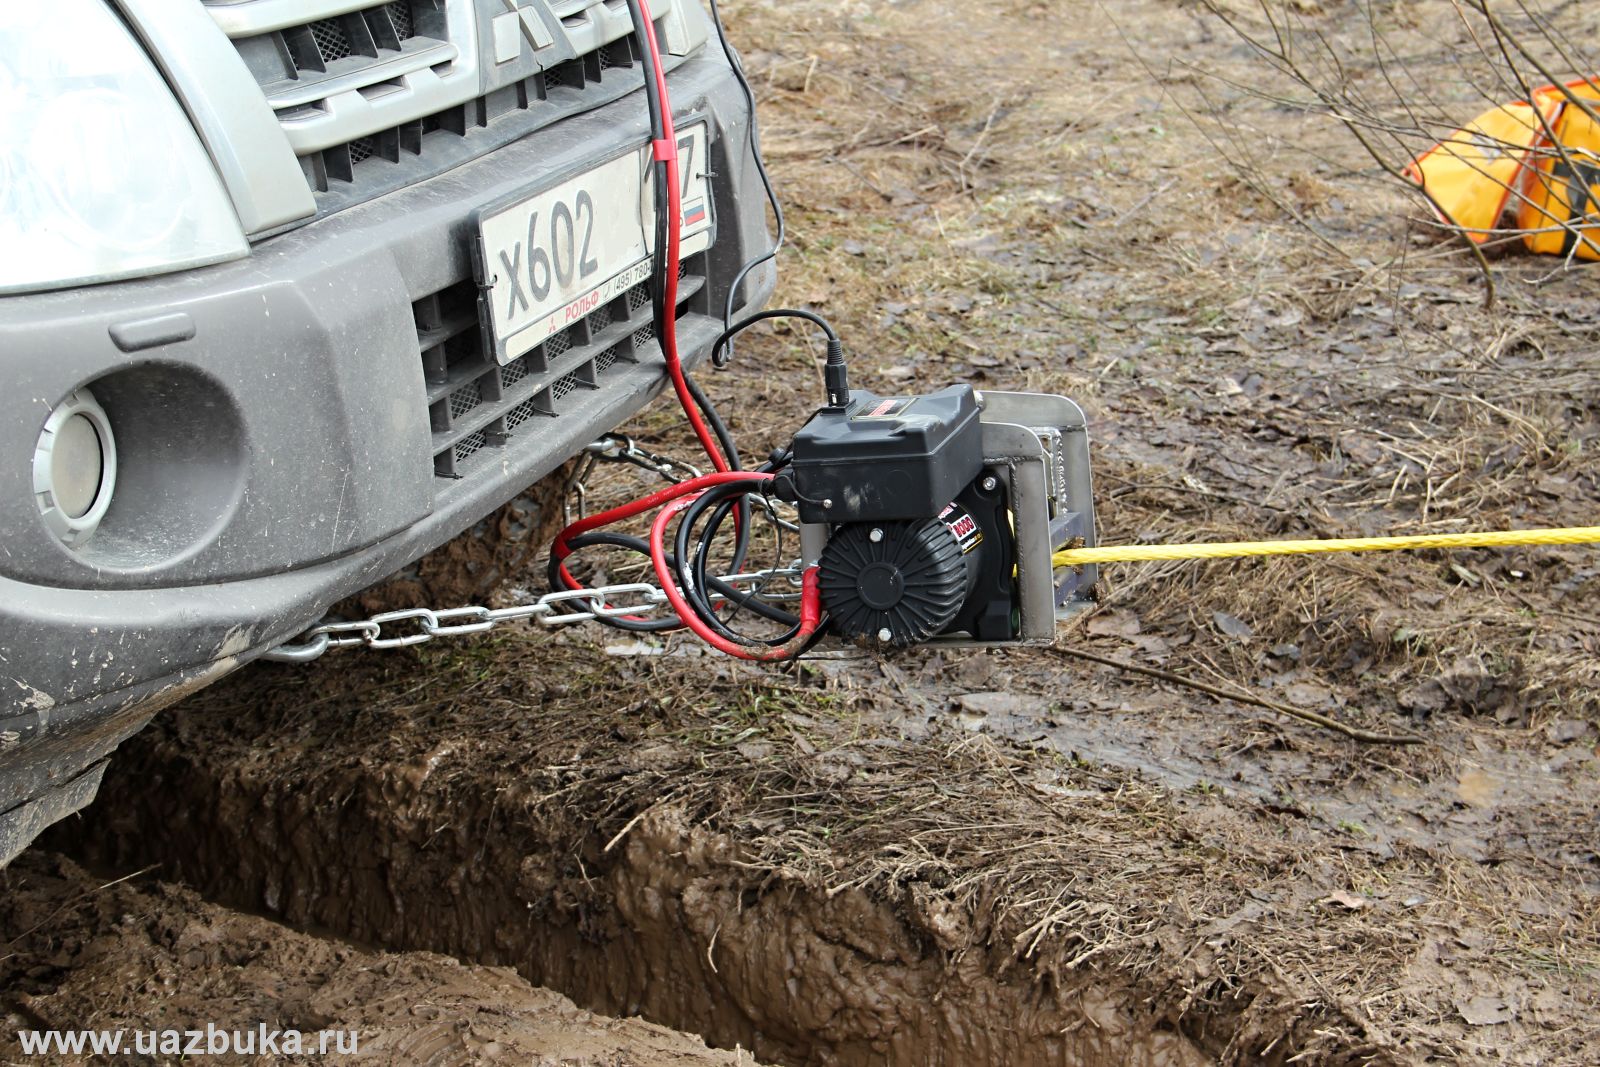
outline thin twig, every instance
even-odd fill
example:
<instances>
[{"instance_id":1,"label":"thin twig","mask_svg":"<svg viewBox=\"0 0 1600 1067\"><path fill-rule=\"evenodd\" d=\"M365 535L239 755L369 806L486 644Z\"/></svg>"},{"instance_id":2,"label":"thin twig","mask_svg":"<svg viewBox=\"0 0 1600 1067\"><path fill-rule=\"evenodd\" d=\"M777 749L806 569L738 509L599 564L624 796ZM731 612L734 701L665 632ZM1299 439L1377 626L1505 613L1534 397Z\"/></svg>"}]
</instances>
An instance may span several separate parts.
<instances>
[{"instance_id":1,"label":"thin twig","mask_svg":"<svg viewBox=\"0 0 1600 1067\"><path fill-rule=\"evenodd\" d=\"M602 849L602 853L608 853L636 826L648 815L653 811L655 806L651 806L637 813Z\"/></svg>"},{"instance_id":2,"label":"thin twig","mask_svg":"<svg viewBox=\"0 0 1600 1067\"><path fill-rule=\"evenodd\" d=\"M1438 217L1450 218L1434 194L1423 185L1411 180L1389 160L1387 155L1363 127L1365 119L1374 113L1368 108L1346 106L1349 102L1340 93L1317 83L1310 71L1304 68L1284 45L1280 34L1276 48L1253 34L1215 0L1202 0L1202 7L1282 74L1291 79L1319 99L1329 114L1340 122L1380 168L1402 188L1426 201ZM1474 259L1485 286L1483 302L1485 308L1493 308L1497 289L1493 271L1484 252L1466 231L1458 227L1448 227L1447 231L1457 234ZM1323 45L1323 58L1338 65L1338 53L1319 33L1312 36ZM1350 80L1342 76L1336 80L1347 98L1350 90ZM1264 3L1263 10L1271 12Z\"/></svg>"},{"instance_id":3,"label":"thin twig","mask_svg":"<svg viewBox=\"0 0 1600 1067\"><path fill-rule=\"evenodd\" d=\"M1344 735L1366 744L1410 745L1425 743L1425 739L1415 734L1383 734L1354 727L1318 713L1263 698L1245 691L1215 686L1166 671L1105 657L1079 649L1062 647L1057 649L1059 653L1143 675L1206 693L1218 698L1255 705Z\"/></svg>"}]
</instances>

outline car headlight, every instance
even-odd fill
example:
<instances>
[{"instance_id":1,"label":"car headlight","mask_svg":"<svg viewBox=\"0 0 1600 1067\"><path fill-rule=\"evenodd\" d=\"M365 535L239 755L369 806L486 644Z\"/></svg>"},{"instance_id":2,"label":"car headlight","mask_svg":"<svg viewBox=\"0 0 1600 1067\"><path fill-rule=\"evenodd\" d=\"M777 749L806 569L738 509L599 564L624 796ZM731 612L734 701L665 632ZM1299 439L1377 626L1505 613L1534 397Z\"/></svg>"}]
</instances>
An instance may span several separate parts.
<instances>
[{"instance_id":1,"label":"car headlight","mask_svg":"<svg viewBox=\"0 0 1600 1067\"><path fill-rule=\"evenodd\" d=\"M134 37L102 0L54 0L50 3L0 3L0 250L0 294L145 275L238 258L249 248L211 162L181 107Z\"/></svg>"}]
</instances>

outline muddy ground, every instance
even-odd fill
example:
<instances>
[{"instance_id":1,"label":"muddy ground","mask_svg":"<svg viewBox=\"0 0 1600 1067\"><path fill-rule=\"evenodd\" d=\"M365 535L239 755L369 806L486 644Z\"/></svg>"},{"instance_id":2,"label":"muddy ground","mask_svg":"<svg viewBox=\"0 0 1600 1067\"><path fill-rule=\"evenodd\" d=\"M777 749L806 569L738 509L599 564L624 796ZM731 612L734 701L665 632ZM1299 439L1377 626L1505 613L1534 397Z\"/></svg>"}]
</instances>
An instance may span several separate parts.
<instances>
[{"instance_id":1,"label":"muddy ground","mask_svg":"<svg viewBox=\"0 0 1600 1067\"><path fill-rule=\"evenodd\" d=\"M256 665L165 714L115 761L97 804L5 874L3 995L27 1019L131 1019L130 987L192 1017L333 1016L397 1043L380 1006L437 982L496 1034L569 1009L540 985L601 1016L641 1017L763 1062L800 1065L1600 1062L1600 698L1596 697L1600 560L1590 548L1537 549L1111 567L1100 605L1050 650L837 655L783 671L745 667L678 640L642 642L595 630L513 632L388 654L344 653L308 668ZM1592 268L1511 254L1493 259L1494 306L1475 258L1417 221L1421 211L1340 125L1316 113L1212 12L1176 2L825 3L729 3L730 28L752 67L791 234L776 301L819 308L844 328L858 384L905 392L955 381L1065 392L1089 412L1103 541L1231 539L1587 525L1596 517L1600 314ZM1376 98L1402 82L1468 117L1485 106L1470 24L1449 4L1298 3L1296 33L1345 50L1339 76ZM783 440L821 352L802 332L756 334L728 373L703 377L753 455ZM688 453L676 415L660 403L633 428L654 447ZM680 1062L623 1047L547 1053L581 1062ZM1592 5L1546 4L1577 41L1594 40ZM1272 710L1275 703L1393 740L1368 744ZM647 483L616 471L594 493L619 499ZM1360 64L1375 40L1399 68ZM382 971L372 993L339 970ZM539 586L534 566L496 595Z\"/></svg>"}]
</instances>

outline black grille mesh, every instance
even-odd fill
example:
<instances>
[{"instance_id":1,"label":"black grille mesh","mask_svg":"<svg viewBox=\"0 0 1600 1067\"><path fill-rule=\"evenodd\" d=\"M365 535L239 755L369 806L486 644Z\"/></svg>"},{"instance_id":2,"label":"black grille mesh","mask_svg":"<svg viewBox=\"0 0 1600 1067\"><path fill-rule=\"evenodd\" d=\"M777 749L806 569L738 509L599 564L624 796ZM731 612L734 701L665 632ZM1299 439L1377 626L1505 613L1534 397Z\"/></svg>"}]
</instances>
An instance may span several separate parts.
<instances>
[{"instance_id":1,"label":"black grille mesh","mask_svg":"<svg viewBox=\"0 0 1600 1067\"><path fill-rule=\"evenodd\" d=\"M477 308L478 292L472 281L464 281L415 302L413 307L428 394L428 414L434 437L433 462L435 474L458 479L495 465L483 459L538 432L542 421L574 410L576 393L605 388L621 365L651 361L651 354L637 350L655 337L649 322L650 290L645 284L604 304L579 323L548 337L543 343L501 368L486 351ZM705 254L694 256L688 266L689 282L679 290L682 307L702 290ZM622 334L621 340L600 338L601 333L610 329Z\"/></svg>"},{"instance_id":2,"label":"black grille mesh","mask_svg":"<svg viewBox=\"0 0 1600 1067\"><path fill-rule=\"evenodd\" d=\"M482 402L481 386L475 381L456 390L450 394L449 401L450 412L453 418L457 418L470 412Z\"/></svg>"},{"instance_id":3,"label":"black grille mesh","mask_svg":"<svg viewBox=\"0 0 1600 1067\"><path fill-rule=\"evenodd\" d=\"M542 73L545 95L558 88L563 87L579 88L585 83L585 76L582 59L573 59L546 70Z\"/></svg>"},{"instance_id":4,"label":"black grille mesh","mask_svg":"<svg viewBox=\"0 0 1600 1067\"><path fill-rule=\"evenodd\" d=\"M501 368L502 388L509 388L522 380L528 373L527 357L522 357Z\"/></svg>"},{"instance_id":5,"label":"black grille mesh","mask_svg":"<svg viewBox=\"0 0 1600 1067\"><path fill-rule=\"evenodd\" d=\"M538 413L535 400L531 398L516 405L505 414L504 421L507 433L514 431Z\"/></svg>"},{"instance_id":6,"label":"black grille mesh","mask_svg":"<svg viewBox=\"0 0 1600 1067\"><path fill-rule=\"evenodd\" d=\"M324 63L331 63L352 55L351 43L346 32L338 18L330 18L311 23L310 28L319 53Z\"/></svg>"},{"instance_id":7,"label":"black grille mesh","mask_svg":"<svg viewBox=\"0 0 1600 1067\"><path fill-rule=\"evenodd\" d=\"M481 431L476 431L456 443L452 450L456 462L460 463L483 449L487 444L487 436Z\"/></svg>"},{"instance_id":8,"label":"black grille mesh","mask_svg":"<svg viewBox=\"0 0 1600 1067\"><path fill-rule=\"evenodd\" d=\"M550 391L553 400L559 402L580 386L580 377L575 373L569 373L556 381L551 387Z\"/></svg>"},{"instance_id":9,"label":"black grille mesh","mask_svg":"<svg viewBox=\"0 0 1600 1067\"><path fill-rule=\"evenodd\" d=\"M375 58L385 48L392 50L401 43L417 36L416 19L411 0L393 0L341 16L336 16L276 31L274 35L294 57L296 69L303 72L316 71L357 54ZM361 27L357 35L362 41L353 41L351 35L352 25ZM315 48L315 56L308 53L307 48ZM361 21L348 25L346 19Z\"/></svg>"},{"instance_id":10,"label":"black grille mesh","mask_svg":"<svg viewBox=\"0 0 1600 1067\"><path fill-rule=\"evenodd\" d=\"M415 30L409 0L397 0L386 5L386 10L398 39L403 41L415 37Z\"/></svg>"}]
</instances>

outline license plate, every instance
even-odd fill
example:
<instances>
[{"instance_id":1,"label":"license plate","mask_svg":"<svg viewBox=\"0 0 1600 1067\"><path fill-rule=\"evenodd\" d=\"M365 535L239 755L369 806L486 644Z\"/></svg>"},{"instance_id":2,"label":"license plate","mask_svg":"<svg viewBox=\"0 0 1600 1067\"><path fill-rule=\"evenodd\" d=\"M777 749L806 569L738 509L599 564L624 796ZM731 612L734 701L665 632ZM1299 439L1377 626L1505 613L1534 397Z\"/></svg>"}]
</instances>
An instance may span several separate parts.
<instances>
[{"instance_id":1,"label":"license plate","mask_svg":"<svg viewBox=\"0 0 1600 1067\"><path fill-rule=\"evenodd\" d=\"M494 357L502 364L512 361L556 333L650 277L655 223L653 170L648 146L604 162L579 176L505 205L484 210L478 218L482 296ZM704 123L677 130L682 210L680 256L685 258L709 247L713 234L707 179L707 132Z\"/></svg>"}]
</instances>

